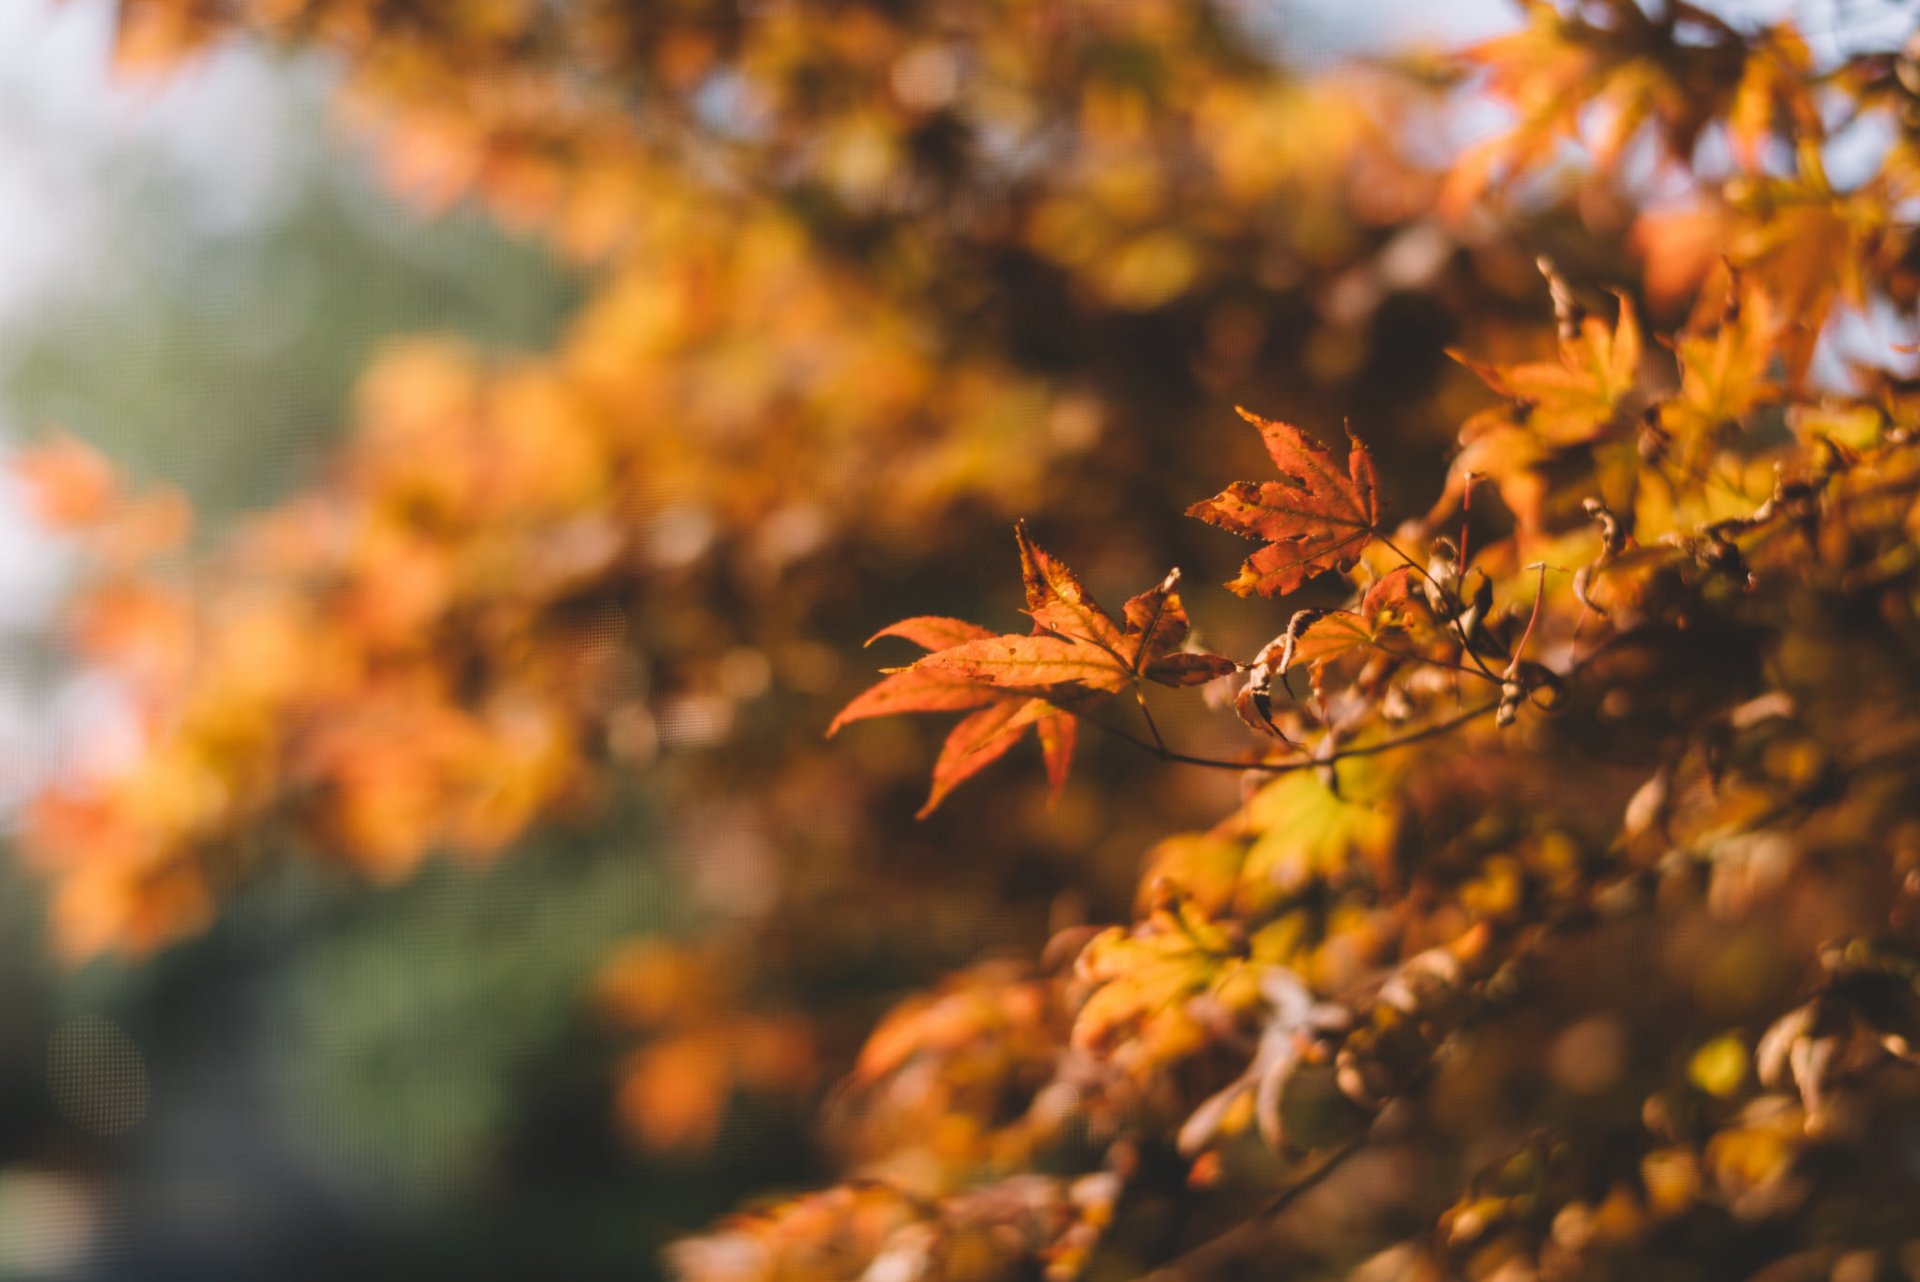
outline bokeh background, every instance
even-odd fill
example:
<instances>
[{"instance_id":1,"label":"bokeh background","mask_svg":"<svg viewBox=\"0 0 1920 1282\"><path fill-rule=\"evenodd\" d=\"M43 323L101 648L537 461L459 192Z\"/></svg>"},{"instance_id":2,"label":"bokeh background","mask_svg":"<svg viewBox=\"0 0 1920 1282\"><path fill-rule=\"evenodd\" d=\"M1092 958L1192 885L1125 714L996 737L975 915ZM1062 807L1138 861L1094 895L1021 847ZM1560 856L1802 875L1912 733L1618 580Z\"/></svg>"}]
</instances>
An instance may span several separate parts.
<instances>
[{"instance_id":1,"label":"bokeh background","mask_svg":"<svg viewBox=\"0 0 1920 1282\"><path fill-rule=\"evenodd\" d=\"M1125 915L1140 854L1160 833L1212 820L1235 785L1088 743L1079 783L1052 809L1031 779L993 777L966 810L913 824L936 737L909 726L819 742L832 711L872 675L859 640L894 617L925 610L1007 620L1014 604L1009 516L1026 511L1112 601L1178 561L1204 582L1226 577L1238 550L1178 518L1182 503L1258 466L1229 409L1237 401L1329 428L1349 412L1390 452L1389 487L1405 498L1444 455L1473 380L1444 359L1468 314L1497 351L1505 318L1541 319L1530 250L1569 241L1624 255L1628 227L1547 201L1515 242L1484 242L1346 168L1339 102L1290 107L1245 141L1240 208L1180 187L1095 192L1100 215L1145 228L1110 252L1098 218L1069 208L1054 218L1056 258L1006 256L935 305L952 330L980 326L1025 379L968 448L875 527L841 539L823 493L766 536L822 552L771 555L742 531L700 524L671 492L646 529L662 569L640 654L660 657L656 699L609 732L622 763L577 813L516 832L483 866L435 852L377 886L351 864L291 856L302 843L262 824L258 867L223 891L212 923L146 947L75 955L51 935L48 879L0 858L0 1277L29 1279L634 1278L654 1275L660 1247L756 1193L819 1183L842 1154L817 1120L864 1029L900 995L980 956L1030 956L1057 927ZM177 486L195 513L185 557L214 556L256 515L328 477L348 431L380 414L368 367L439 371L547 352L564 342L613 272L473 195L409 196L363 127L332 107L343 71L324 54L224 41L165 74L115 70L108 5L0 3L0 438L13 447L64 429L106 454L134 486ZM142 752L127 693L64 639L63 604L89 568L11 483L0 491L0 818L10 833L49 782ZM1498 5L1236 0L1214 6L1243 83L1279 93L1355 56L1381 58L1501 31L1513 17ZM745 359L700 364L682 393L703 406L756 377ZM1238 654L1266 639L1224 622L1211 640ZM861 233L910 217L877 200ZM1097 131L1102 116L1082 113L1056 129ZM1196 268L1187 243L1220 255Z\"/></svg>"}]
</instances>

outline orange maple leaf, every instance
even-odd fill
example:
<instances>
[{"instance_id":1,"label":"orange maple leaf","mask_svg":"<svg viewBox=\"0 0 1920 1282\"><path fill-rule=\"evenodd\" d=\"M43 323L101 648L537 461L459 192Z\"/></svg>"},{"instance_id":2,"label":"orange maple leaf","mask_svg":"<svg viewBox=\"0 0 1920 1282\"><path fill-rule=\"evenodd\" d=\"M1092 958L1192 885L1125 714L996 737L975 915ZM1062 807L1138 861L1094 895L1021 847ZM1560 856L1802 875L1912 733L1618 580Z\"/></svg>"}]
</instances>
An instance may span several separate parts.
<instances>
[{"instance_id":1,"label":"orange maple leaf","mask_svg":"<svg viewBox=\"0 0 1920 1282\"><path fill-rule=\"evenodd\" d=\"M924 657L913 669L993 687L1072 696L1076 692L1057 688L1074 685L1088 691L1113 693L1129 688L1140 678L1175 687L1198 684L1233 671L1237 665L1221 656L1180 651L1191 626L1177 591L1179 571L1170 572L1161 583L1129 600L1123 609L1124 624L1115 622L1088 592L1072 570L1033 543L1023 523L1016 528L1027 595L1027 612L1036 624L1032 636L994 636L968 640Z\"/></svg>"},{"instance_id":2,"label":"orange maple leaf","mask_svg":"<svg viewBox=\"0 0 1920 1282\"><path fill-rule=\"evenodd\" d=\"M1548 269L1560 320L1559 360L1505 365L1481 362L1451 349L1448 354L1479 376L1492 390L1519 406L1518 423L1545 448L1560 449L1590 442L1631 420L1627 407L1635 390L1643 349L1642 334L1631 302L1621 295L1616 323L1611 327L1565 299L1565 286ZM1462 435L1474 435L1489 418L1505 424L1517 419L1504 407L1469 421Z\"/></svg>"},{"instance_id":3,"label":"orange maple leaf","mask_svg":"<svg viewBox=\"0 0 1920 1282\"><path fill-rule=\"evenodd\" d=\"M1000 635L962 620L922 616L891 625L873 637L900 636L930 651L912 666L889 671L883 680L847 704L829 727L829 735L852 721L905 712L970 711L949 734L933 770L933 787L920 815L932 812L953 788L1011 750L1031 729L1039 739L1053 791L1064 787L1077 737L1077 720L1070 707L1097 693L1118 693L1146 679L1168 686L1191 686L1236 670L1237 663L1221 656L1181 650L1191 626L1177 592L1178 572L1128 601L1119 624L1100 607L1072 570L1033 543L1023 524L1015 527L1033 632L1028 635Z\"/></svg>"},{"instance_id":4,"label":"orange maple leaf","mask_svg":"<svg viewBox=\"0 0 1920 1282\"><path fill-rule=\"evenodd\" d=\"M1376 646L1384 634L1408 627L1416 621L1431 621L1431 611L1417 591L1412 566L1400 566L1375 582L1364 594L1358 610L1332 610L1302 622L1301 627L1288 629L1294 634L1294 644L1288 649L1284 637L1276 639L1282 646L1275 654L1278 675L1283 679L1294 666L1308 666L1316 670L1346 654Z\"/></svg>"},{"instance_id":5,"label":"orange maple leaf","mask_svg":"<svg viewBox=\"0 0 1920 1282\"><path fill-rule=\"evenodd\" d=\"M1035 698L995 691L992 687L914 665L894 670L843 708L827 729L830 737L846 724L874 717L914 712L971 711L949 734L934 768L934 787L918 815L923 817L939 805L952 788L1009 752L1032 726L1041 740L1049 774L1056 790L1064 785L1076 735L1072 717ZM924 616L901 621L879 631L868 643L890 635L907 639L934 653L994 637L990 630L957 619Z\"/></svg>"},{"instance_id":6,"label":"orange maple leaf","mask_svg":"<svg viewBox=\"0 0 1920 1282\"><path fill-rule=\"evenodd\" d=\"M1351 436L1346 472L1342 475L1326 447L1297 428L1236 407L1239 414L1258 429L1283 480L1262 483L1236 482L1215 497L1190 506L1186 514L1242 536L1268 543L1246 560L1237 578L1226 586L1239 595L1284 596L1325 571L1349 567L1371 540L1380 520L1377 480L1371 456L1365 445Z\"/></svg>"},{"instance_id":7,"label":"orange maple leaf","mask_svg":"<svg viewBox=\"0 0 1920 1282\"><path fill-rule=\"evenodd\" d=\"M1560 454L1626 435L1639 425L1645 400L1638 383L1644 340L1632 303L1618 294L1618 316L1611 326L1576 302L1566 284L1543 258L1540 265L1547 278L1558 322L1558 359L1506 364L1479 361L1452 348L1447 352L1508 402L1476 413L1460 429L1461 450L1454 460L1447 492L1435 512L1459 500L1467 477L1477 475L1491 480L1529 538L1539 533L1545 521L1546 466Z\"/></svg>"},{"instance_id":8,"label":"orange maple leaf","mask_svg":"<svg viewBox=\"0 0 1920 1282\"><path fill-rule=\"evenodd\" d=\"M1691 326L1674 338L1672 345L1680 376L1680 385L1657 409L1658 426L1670 437L1682 467L1693 471L1706 451L1757 407L1778 400L1782 390L1770 376L1783 326L1773 302L1764 291L1735 277L1729 281L1717 326Z\"/></svg>"}]
</instances>

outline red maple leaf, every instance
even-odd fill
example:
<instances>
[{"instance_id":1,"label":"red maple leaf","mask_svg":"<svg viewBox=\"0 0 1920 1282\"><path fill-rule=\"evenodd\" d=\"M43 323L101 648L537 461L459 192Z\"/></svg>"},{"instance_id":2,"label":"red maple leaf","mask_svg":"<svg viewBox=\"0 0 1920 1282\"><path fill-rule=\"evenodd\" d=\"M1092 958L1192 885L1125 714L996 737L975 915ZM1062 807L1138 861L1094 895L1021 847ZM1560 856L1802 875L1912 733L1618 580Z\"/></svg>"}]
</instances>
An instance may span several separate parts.
<instances>
[{"instance_id":1,"label":"red maple leaf","mask_svg":"<svg viewBox=\"0 0 1920 1282\"><path fill-rule=\"evenodd\" d=\"M1372 538L1380 519L1377 479L1369 451L1353 438L1344 474L1324 445L1289 424L1263 418L1241 407L1238 413L1258 429L1283 479L1261 483L1235 482L1216 497L1192 505L1187 514L1246 538L1262 540L1267 544L1249 557L1229 588L1240 595L1284 596L1325 571L1349 567Z\"/></svg>"}]
</instances>

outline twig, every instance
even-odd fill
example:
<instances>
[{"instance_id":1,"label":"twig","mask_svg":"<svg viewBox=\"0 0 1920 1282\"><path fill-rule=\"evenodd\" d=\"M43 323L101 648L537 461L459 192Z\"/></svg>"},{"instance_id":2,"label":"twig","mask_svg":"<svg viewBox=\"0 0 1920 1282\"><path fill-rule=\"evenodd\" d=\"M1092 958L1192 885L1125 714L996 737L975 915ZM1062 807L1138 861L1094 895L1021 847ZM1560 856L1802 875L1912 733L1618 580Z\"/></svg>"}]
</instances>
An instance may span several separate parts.
<instances>
[{"instance_id":1,"label":"twig","mask_svg":"<svg viewBox=\"0 0 1920 1282\"><path fill-rule=\"evenodd\" d=\"M1152 736L1154 745L1163 754L1168 751L1165 741L1151 712L1143 691L1136 684L1135 694L1146 725Z\"/></svg>"},{"instance_id":2,"label":"twig","mask_svg":"<svg viewBox=\"0 0 1920 1282\"><path fill-rule=\"evenodd\" d=\"M1458 635L1464 652L1487 679L1497 684L1502 681L1484 662L1474 648L1460 618L1464 603L1436 579L1433 575L1384 535L1376 535L1379 541L1430 584L1449 605L1449 621Z\"/></svg>"},{"instance_id":3,"label":"twig","mask_svg":"<svg viewBox=\"0 0 1920 1282\"><path fill-rule=\"evenodd\" d=\"M1363 1131L1326 1152L1309 1170L1276 1194L1253 1215L1222 1234L1174 1258L1145 1276L1143 1282L1166 1282L1189 1277L1233 1276L1231 1267L1242 1262L1241 1255L1257 1243L1253 1241L1265 1225L1329 1178L1349 1159L1365 1147L1370 1138L1370 1131Z\"/></svg>"},{"instance_id":4,"label":"twig","mask_svg":"<svg viewBox=\"0 0 1920 1282\"><path fill-rule=\"evenodd\" d=\"M1457 549L1461 574L1464 575L1470 563L1469 547L1471 498L1475 484L1480 478L1480 473L1468 470L1464 475L1464 483L1462 495L1460 536Z\"/></svg>"},{"instance_id":5,"label":"twig","mask_svg":"<svg viewBox=\"0 0 1920 1282\"><path fill-rule=\"evenodd\" d=\"M1498 709L1498 700L1477 705L1441 722L1437 722L1393 739L1338 750L1328 755L1281 762L1243 761L1207 757L1175 751L1144 739L1124 728L1070 708L1060 709L1084 720L1095 727L1167 762L1238 771L1251 771L1277 775L1330 765L1346 759L1379 755L1441 735Z\"/></svg>"},{"instance_id":6,"label":"twig","mask_svg":"<svg viewBox=\"0 0 1920 1282\"><path fill-rule=\"evenodd\" d=\"M1497 678L1490 677L1481 670L1458 663L1397 649L1375 641L1369 641L1367 646L1381 653L1406 661L1424 664L1466 676L1498 683Z\"/></svg>"},{"instance_id":7,"label":"twig","mask_svg":"<svg viewBox=\"0 0 1920 1282\"><path fill-rule=\"evenodd\" d=\"M1522 657L1540 616L1544 594L1545 573L1549 567L1543 562L1537 562L1534 567L1539 571L1535 600L1527 624L1519 641L1515 647L1504 676L1504 680L1511 681L1517 673Z\"/></svg>"}]
</instances>

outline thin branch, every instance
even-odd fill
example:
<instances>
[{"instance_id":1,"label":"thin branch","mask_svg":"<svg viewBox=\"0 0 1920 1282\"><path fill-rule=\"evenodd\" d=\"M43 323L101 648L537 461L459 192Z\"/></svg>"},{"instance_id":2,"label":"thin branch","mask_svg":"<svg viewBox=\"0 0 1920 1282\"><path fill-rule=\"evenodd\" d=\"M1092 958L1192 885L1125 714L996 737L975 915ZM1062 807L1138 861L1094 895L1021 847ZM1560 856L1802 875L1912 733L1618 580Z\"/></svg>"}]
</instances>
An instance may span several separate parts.
<instances>
[{"instance_id":1,"label":"thin branch","mask_svg":"<svg viewBox=\"0 0 1920 1282\"><path fill-rule=\"evenodd\" d=\"M1491 701L1463 711L1450 718L1390 740L1339 750L1327 757L1285 764L1275 768L1276 772L1301 769L1334 763L1346 759L1379 755L1442 735L1458 727L1497 710L1498 701Z\"/></svg>"},{"instance_id":2,"label":"thin branch","mask_svg":"<svg viewBox=\"0 0 1920 1282\"><path fill-rule=\"evenodd\" d=\"M1431 573L1385 536L1376 534L1379 541L1430 584L1443 599L1449 603L1449 621L1458 635L1465 654L1488 680L1499 684L1501 680L1484 662L1474 648L1460 618L1463 605L1462 601L1437 580Z\"/></svg>"},{"instance_id":3,"label":"thin branch","mask_svg":"<svg viewBox=\"0 0 1920 1282\"><path fill-rule=\"evenodd\" d=\"M1164 754L1168 751L1165 740L1159 729L1148 704L1143 690L1136 684L1135 693L1141 712L1158 751Z\"/></svg>"},{"instance_id":4,"label":"thin branch","mask_svg":"<svg viewBox=\"0 0 1920 1282\"><path fill-rule=\"evenodd\" d=\"M1403 660L1427 665L1498 684L1498 679L1490 676L1480 669L1468 667L1459 663L1401 650L1383 644L1377 641L1370 641L1366 644L1371 648L1387 655Z\"/></svg>"},{"instance_id":5,"label":"thin branch","mask_svg":"<svg viewBox=\"0 0 1920 1282\"><path fill-rule=\"evenodd\" d=\"M1282 1213L1295 1202L1334 1174L1342 1164L1362 1149L1370 1139L1370 1132L1363 1131L1330 1150L1311 1169L1269 1200L1259 1212L1261 1218L1271 1218Z\"/></svg>"},{"instance_id":6,"label":"thin branch","mask_svg":"<svg viewBox=\"0 0 1920 1282\"><path fill-rule=\"evenodd\" d=\"M1477 705L1451 717L1392 739L1341 749L1327 755L1280 762L1258 761L1239 761L1195 755L1172 750L1144 739L1124 728L1070 708L1062 709L1103 731L1167 762L1238 771L1251 771L1277 775L1330 765L1346 759L1379 755L1439 736L1498 709L1498 700Z\"/></svg>"},{"instance_id":7,"label":"thin branch","mask_svg":"<svg viewBox=\"0 0 1920 1282\"><path fill-rule=\"evenodd\" d=\"M1331 1177L1344 1163L1368 1145L1371 1131L1363 1131L1327 1151L1308 1170L1276 1194L1251 1217L1218 1236L1191 1249L1145 1275L1144 1282L1166 1282L1189 1277L1237 1276L1234 1266L1246 1264L1245 1253L1258 1245L1258 1236L1268 1222L1286 1211L1289 1207Z\"/></svg>"},{"instance_id":8,"label":"thin branch","mask_svg":"<svg viewBox=\"0 0 1920 1282\"><path fill-rule=\"evenodd\" d=\"M1468 470L1464 475L1464 483L1462 495L1460 536L1457 547L1458 561L1463 577L1470 564L1469 543L1471 498L1475 484L1480 478L1480 473Z\"/></svg>"},{"instance_id":9,"label":"thin branch","mask_svg":"<svg viewBox=\"0 0 1920 1282\"><path fill-rule=\"evenodd\" d=\"M1544 596L1545 575L1549 567L1543 562L1538 562L1534 568L1539 569L1535 600L1526 626L1518 643L1515 647L1504 676L1504 680L1511 681L1516 674L1541 613Z\"/></svg>"}]
</instances>

